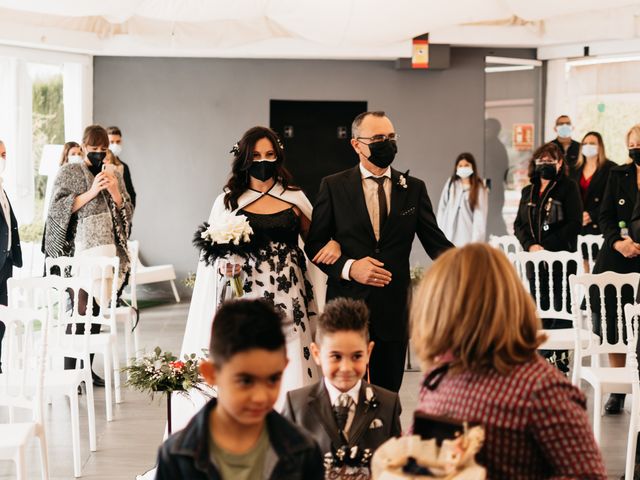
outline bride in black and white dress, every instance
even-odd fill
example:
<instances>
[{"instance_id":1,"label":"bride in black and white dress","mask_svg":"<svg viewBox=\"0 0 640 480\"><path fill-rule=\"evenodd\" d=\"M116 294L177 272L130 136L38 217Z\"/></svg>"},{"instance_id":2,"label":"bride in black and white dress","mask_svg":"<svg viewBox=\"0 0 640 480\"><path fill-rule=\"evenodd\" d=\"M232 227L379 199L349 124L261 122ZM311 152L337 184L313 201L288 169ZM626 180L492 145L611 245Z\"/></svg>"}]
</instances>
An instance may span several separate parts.
<instances>
[{"instance_id":1,"label":"bride in black and white dress","mask_svg":"<svg viewBox=\"0 0 640 480\"><path fill-rule=\"evenodd\" d=\"M247 131L232 151L234 155L231 175L223 193L216 198L209 220L210 225L227 212L246 216L253 230L250 249L253 255L239 263L220 258L214 266L207 266L203 260L199 262L188 320L182 347L182 354L200 353L208 344L212 322L220 295L221 285L226 282L225 276L242 271L243 285L242 297L266 299L283 312L289 362L282 381L281 397L288 391L315 382L319 379L309 348L315 328L314 321L318 311L317 299L324 299L325 276L307 260L299 244L305 237L309 227L312 207L308 199L301 190L291 185L291 176L284 167L284 150L275 132L265 127L254 127ZM338 242L330 241L318 254L315 261L332 264L341 255Z\"/></svg>"}]
</instances>

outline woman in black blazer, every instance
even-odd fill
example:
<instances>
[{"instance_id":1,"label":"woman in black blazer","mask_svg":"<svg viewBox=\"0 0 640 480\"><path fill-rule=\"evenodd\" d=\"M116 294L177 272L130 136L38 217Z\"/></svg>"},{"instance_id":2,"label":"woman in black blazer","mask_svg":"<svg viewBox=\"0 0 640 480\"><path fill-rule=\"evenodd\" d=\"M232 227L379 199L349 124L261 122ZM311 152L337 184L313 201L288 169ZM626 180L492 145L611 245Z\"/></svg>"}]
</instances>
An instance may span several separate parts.
<instances>
[{"instance_id":1,"label":"woman in black blazer","mask_svg":"<svg viewBox=\"0 0 640 480\"><path fill-rule=\"evenodd\" d=\"M601 273L611 271L618 273L640 272L640 245L622 231L621 222L625 222L625 228L629 228L637 199L640 180L640 123L630 129L626 137L631 162L611 169L601 204L599 219L600 227L604 236L604 242L594 267L594 273ZM616 330L616 299L614 295L605 295L605 308L607 337L610 343L615 343L617 339ZM624 404L625 394L612 394L605 405L605 412L610 413L620 413ZM599 333L600 308L598 296L592 295L592 308L596 333ZM612 367L625 367L626 354L609 354L609 362ZM622 295L623 306L634 301L632 292L623 290Z\"/></svg>"},{"instance_id":2,"label":"woman in black blazer","mask_svg":"<svg viewBox=\"0 0 640 480\"><path fill-rule=\"evenodd\" d=\"M555 251L576 251L577 237L581 227L582 208L578 185L566 175L567 170L562 151L552 142L538 148L530 160L529 175L532 183L523 189L517 216L514 225L514 233L525 251L533 252L542 250ZM562 310L562 287L567 281L558 267L552 270L554 294L554 309ZM569 368L568 352L564 351L541 351L543 355L562 372L567 373ZM550 297L549 292L549 274L541 272L538 286L540 293L540 307L544 309L549 308ZM566 320L545 318L542 325L546 329L566 328L571 326L571 322ZM527 273L531 292L535 291L533 265L527 264ZM576 273L577 265L569 264L567 274ZM570 306L570 301L567 295L567 302Z\"/></svg>"},{"instance_id":3,"label":"woman in black blazer","mask_svg":"<svg viewBox=\"0 0 640 480\"><path fill-rule=\"evenodd\" d=\"M591 131L583 137L577 162L575 168L569 175L579 186L583 205L583 211L582 226L580 234L584 235L591 234L597 235L601 233L599 218L600 207L611 167L616 164L606 158L605 149L602 137L599 132Z\"/></svg>"}]
</instances>

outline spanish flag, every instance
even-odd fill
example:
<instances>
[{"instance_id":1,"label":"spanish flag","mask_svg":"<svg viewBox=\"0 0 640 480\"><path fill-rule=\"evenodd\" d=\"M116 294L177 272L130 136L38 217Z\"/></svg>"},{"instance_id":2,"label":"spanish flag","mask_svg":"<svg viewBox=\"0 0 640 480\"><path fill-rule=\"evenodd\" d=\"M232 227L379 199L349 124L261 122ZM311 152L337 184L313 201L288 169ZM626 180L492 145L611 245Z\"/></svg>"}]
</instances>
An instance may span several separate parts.
<instances>
[{"instance_id":1,"label":"spanish flag","mask_svg":"<svg viewBox=\"0 0 640 480\"><path fill-rule=\"evenodd\" d=\"M425 34L414 38L413 40L412 59L412 69L429 69L429 39L428 41L429 34Z\"/></svg>"}]
</instances>

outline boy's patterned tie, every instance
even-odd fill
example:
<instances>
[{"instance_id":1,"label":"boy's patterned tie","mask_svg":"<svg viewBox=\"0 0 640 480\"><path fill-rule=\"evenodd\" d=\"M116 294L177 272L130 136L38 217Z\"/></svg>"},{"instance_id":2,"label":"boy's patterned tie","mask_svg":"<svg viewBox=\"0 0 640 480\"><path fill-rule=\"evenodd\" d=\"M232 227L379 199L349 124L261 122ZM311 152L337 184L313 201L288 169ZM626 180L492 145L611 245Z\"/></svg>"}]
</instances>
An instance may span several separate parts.
<instances>
[{"instance_id":1,"label":"boy's patterned tie","mask_svg":"<svg viewBox=\"0 0 640 480\"><path fill-rule=\"evenodd\" d=\"M346 393L343 393L339 395L336 403L333 407L334 416L340 432L343 433L346 425L349 414L350 409L354 402L350 395Z\"/></svg>"}]
</instances>

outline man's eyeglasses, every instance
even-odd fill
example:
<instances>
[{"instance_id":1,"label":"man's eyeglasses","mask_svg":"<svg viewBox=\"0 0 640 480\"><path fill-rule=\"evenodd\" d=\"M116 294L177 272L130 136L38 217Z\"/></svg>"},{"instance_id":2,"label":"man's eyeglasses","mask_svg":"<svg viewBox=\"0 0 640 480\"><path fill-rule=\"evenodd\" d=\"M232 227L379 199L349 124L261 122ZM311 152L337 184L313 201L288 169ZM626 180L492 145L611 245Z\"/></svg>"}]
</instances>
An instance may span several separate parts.
<instances>
[{"instance_id":1,"label":"man's eyeglasses","mask_svg":"<svg viewBox=\"0 0 640 480\"><path fill-rule=\"evenodd\" d=\"M385 141L385 140L396 141L398 140L398 135L394 133L392 133L388 135L381 134L368 137L356 137L356 140L360 141L363 140L368 140L370 144L371 143L377 143ZM364 143L366 142L362 142L360 143Z\"/></svg>"}]
</instances>

